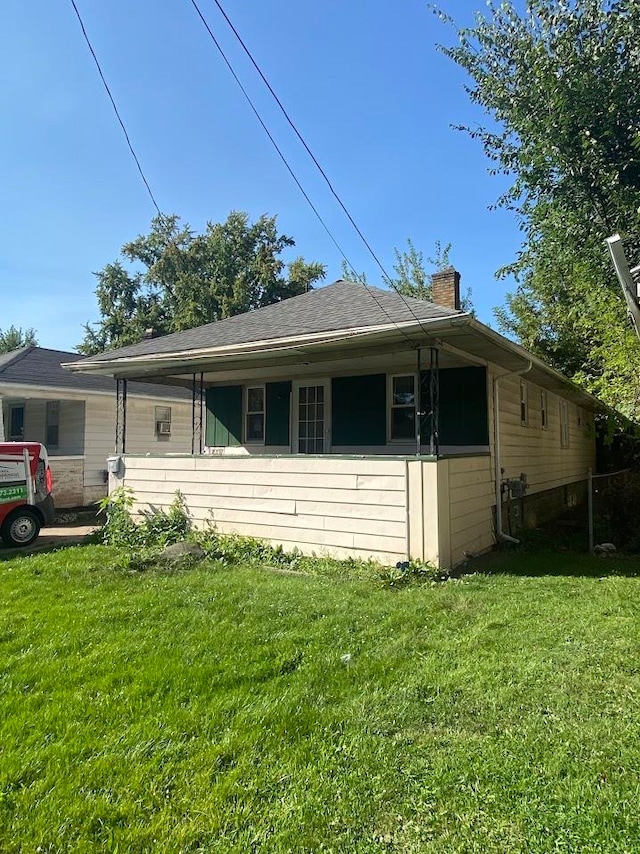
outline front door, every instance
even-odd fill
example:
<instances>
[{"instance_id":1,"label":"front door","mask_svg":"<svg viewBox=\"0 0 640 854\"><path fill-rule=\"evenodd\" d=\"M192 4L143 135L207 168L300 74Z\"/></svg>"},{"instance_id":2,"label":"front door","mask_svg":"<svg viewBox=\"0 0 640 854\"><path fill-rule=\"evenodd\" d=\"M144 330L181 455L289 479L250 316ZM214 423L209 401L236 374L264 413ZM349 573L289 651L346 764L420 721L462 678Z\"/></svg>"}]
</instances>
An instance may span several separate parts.
<instances>
[{"instance_id":1,"label":"front door","mask_svg":"<svg viewBox=\"0 0 640 854\"><path fill-rule=\"evenodd\" d=\"M330 407L329 380L314 380L294 384L294 408L293 453L308 454L315 454L328 453L330 446Z\"/></svg>"}]
</instances>

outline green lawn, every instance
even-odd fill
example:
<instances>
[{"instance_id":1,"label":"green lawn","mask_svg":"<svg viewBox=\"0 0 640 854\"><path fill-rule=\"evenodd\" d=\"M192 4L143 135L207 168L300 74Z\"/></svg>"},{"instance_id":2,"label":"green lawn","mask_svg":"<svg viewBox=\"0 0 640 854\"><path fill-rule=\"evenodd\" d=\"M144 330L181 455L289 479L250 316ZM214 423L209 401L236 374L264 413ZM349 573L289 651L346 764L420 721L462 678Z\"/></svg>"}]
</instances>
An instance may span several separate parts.
<instances>
[{"instance_id":1,"label":"green lawn","mask_svg":"<svg viewBox=\"0 0 640 854\"><path fill-rule=\"evenodd\" d=\"M109 568L108 548L91 546L0 561L0 852L367 852L636 852L640 843L640 579L633 576L636 565L619 559L601 562L582 556L501 555L484 564L494 572L440 585L388 590L371 581L285 574L247 567L127 573Z\"/></svg>"}]
</instances>

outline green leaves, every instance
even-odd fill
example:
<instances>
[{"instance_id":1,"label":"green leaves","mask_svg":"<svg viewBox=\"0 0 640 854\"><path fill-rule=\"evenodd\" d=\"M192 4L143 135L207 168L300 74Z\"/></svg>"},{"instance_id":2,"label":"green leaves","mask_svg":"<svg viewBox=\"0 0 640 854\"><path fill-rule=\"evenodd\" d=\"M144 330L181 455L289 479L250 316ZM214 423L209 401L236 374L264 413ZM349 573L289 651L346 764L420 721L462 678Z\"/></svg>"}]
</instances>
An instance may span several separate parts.
<instances>
[{"instance_id":1,"label":"green leaves","mask_svg":"<svg viewBox=\"0 0 640 854\"><path fill-rule=\"evenodd\" d=\"M36 333L33 328L29 328L23 331L22 328L16 328L13 324L4 331L0 328L0 353L8 353L20 348L37 345Z\"/></svg>"},{"instance_id":2,"label":"green leaves","mask_svg":"<svg viewBox=\"0 0 640 854\"><path fill-rule=\"evenodd\" d=\"M157 335L188 329L254 309L304 292L325 275L325 266L298 258L287 265L281 255L296 244L292 237L278 233L275 217L263 215L253 224L243 212L231 212L224 223L208 223L203 234L196 234L175 215L155 217L149 235L142 235L122 247L122 255L128 266L119 260L107 265L96 274L98 281L96 292L101 318L97 326L85 325L85 339L78 347L80 352L91 354L109 348L138 342L150 328Z\"/></svg>"},{"instance_id":3,"label":"green leaves","mask_svg":"<svg viewBox=\"0 0 640 854\"><path fill-rule=\"evenodd\" d=\"M502 270L518 278L518 290L507 298L507 307L496 312L502 330L519 338L525 346L630 416L640 413L640 346L627 324L624 304L603 243L613 232L637 232L640 203L640 159L637 152L640 133L640 53L637 48L637 35L640 30L640 5L636 2L607 2L603 0L529 0L522 14L509 2L488 4L488 13L477 16L475 26L458 30L458 44L440 49L470 75L469 97L489 116L487 126L469 130L482 144L495 172L510 175L514 182L497 203L514 211L520 220L524 236L523 250L516 261ZM629 257L640 260L640 241L636 233L628 247Z\"/></svg>"}]
</instances>

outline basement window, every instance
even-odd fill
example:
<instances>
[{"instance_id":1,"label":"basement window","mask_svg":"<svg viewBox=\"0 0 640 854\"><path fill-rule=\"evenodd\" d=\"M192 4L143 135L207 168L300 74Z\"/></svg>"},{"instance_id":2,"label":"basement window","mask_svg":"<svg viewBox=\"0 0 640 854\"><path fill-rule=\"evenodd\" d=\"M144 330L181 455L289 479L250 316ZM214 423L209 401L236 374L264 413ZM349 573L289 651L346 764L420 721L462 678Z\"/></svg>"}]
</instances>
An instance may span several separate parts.
<instances>
[{"instance_id":1,"label":"basement window","mask_svg":"<svg viewBox=\"0 0 640 854\"><path fill-rule=\"evenodd\" d=\"M245 409L245 441L248 443L263 443L265 438L265 386L255 386L246 388Z\"/></svg>"},{"instance_id":2,"label":"basement window","mask_svg":"<svg viewBox=\"0 0 640 854\"><path fill-rule=\"evenodd\" d=\"M416 375L391 376L390 436L391 441L414 440L416 436Z\"/></svg>"}]
</instances>

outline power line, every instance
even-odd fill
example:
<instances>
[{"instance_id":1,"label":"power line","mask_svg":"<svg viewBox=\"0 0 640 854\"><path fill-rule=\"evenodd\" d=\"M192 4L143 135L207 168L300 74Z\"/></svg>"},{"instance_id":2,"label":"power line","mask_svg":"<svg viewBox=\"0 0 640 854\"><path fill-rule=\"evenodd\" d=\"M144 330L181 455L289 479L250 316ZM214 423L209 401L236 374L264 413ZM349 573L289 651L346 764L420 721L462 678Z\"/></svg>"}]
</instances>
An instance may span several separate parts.
<instances>
[{"instance_id":1,"label":"power line","mask_svg":"<svg viewBox=\"0 0 640 854\"><path fill-rule=\"evenodd\" d=\"M190 0L197 14L252 110L297 186L351 270L355 273L355 268L351 263L331 232L309 197L265 123L235 71L218 40L211 29L196 1ZM251 56L237 32L220 6L215 0L222 13L245 50L248 54L266 84L317 167L321 172L349 219L381 269L386 280L391 282L390 278L347 210L333 189L326 175L291 121L275 93ZM399 325L391 316L367 283L363 282L365 288L391 323L396 327L410 344L414 345L414 341ZM405 304L424 332L426 331L408 303L402 297ZM394 291L400 295L396 288L392 285Z\"/></svg>"},{"instance_id":2,"label":"power line","mask_svg":"<svg viewBox=\"0 0 640 854\"><path fill-rule=\"evenodd\" d=\"M321 215L304 189L275 140L243 85L226 55L221 45L213 33L196 2L191 0L193 6L220 54L252 110L279 156L286 168L328 235L349 267L353 269L352 265Z\"/></svg>"},{"instance_id":3,"label":"power line","mask_svg":"<svg viewBox=\"0 0 640 854\"><path fill-rule=\"evenodd\" d=\"M123 132L129 149L152 202L159 216L164 217L152 191L149 183L144 173L139 160L134 149L123 121L113 96L108 85L97 57L89 38L78 8L74 0L70 0L80 25L83 35L97 68L101 79Z\"/></svg>"},{"instance_id":4,"label":"power line","mask_svg":"<svg viewBox=\"0 0 640 854\"><path fill-rule=\"evenodd\" d=\"M418 323L423 333L428 334L422 321L416 314L404 294L399 291L339 195L333 186L328 176L295 124L281 101L221 4L220 0L213 0L222 15L284 116L329 188L331 192L383 274L383 279L402 300L412 316ZM378 301L380 307L389 319L399 328L381 304L373 292L368 288L367 283L363 282L372 297ZM195 0L191 0L200 17L212 36L211 31L197 5ZM355 276L355 268L345 259ZM404 337L411 341L408 335L403 331Z\"/></svg>"},{"instance_id":5,"label":"power line","mask_svg":"<svg viewBox=\"0 0 640 854\"><path fill-rule=\"evenodd\" d=\"M376 263L381 270L385 279L391 281L390 277L379 259L335 189L326 173L301 134L248 48L222 6L219 0L213 0L234 34L251 62L276 102L288 123L305 149L335 198Z\"/></svg>"}]
</instances>

